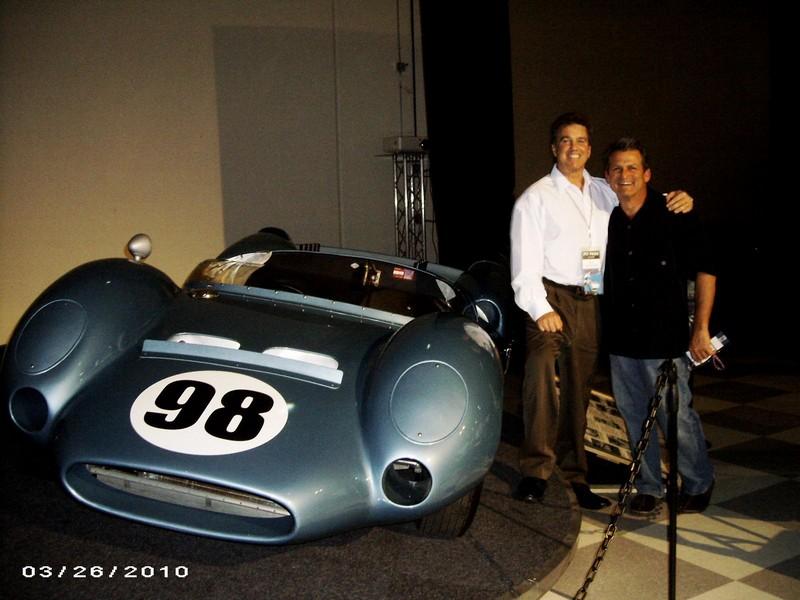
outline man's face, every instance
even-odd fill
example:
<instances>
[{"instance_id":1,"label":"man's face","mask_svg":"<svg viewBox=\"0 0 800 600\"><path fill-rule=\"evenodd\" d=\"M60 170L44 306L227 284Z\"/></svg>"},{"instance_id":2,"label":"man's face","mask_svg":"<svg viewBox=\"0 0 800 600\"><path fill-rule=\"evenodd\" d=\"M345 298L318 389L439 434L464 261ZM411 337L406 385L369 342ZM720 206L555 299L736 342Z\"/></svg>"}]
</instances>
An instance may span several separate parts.
<instances>
[{"instance_id":1,"label":"man's face","mask_svg":"<svg viewBox=\"0 0 800 600\"><path fill-rule=\"evenodd\" d=\"M615 151L610 157L606 173L606 179L612 189L617 195L620 202L627 200L643 200L647 193L647 184L651 178L651 170L643 168L643 159L639 150Z\"/></svg>"},{"instance_id":2,"label":"man's face","mask_svg":"<svg viewBox=\"0 0 800 600\"><path fill-rule=\"evenodd\" d=\"M570 173L583 170L591 154L591 148L588 131L585 126L577 124L569 124L560 128L555 145L550 147L556 159L558 169L563 173Z\"/></svg>"}]
</instances>

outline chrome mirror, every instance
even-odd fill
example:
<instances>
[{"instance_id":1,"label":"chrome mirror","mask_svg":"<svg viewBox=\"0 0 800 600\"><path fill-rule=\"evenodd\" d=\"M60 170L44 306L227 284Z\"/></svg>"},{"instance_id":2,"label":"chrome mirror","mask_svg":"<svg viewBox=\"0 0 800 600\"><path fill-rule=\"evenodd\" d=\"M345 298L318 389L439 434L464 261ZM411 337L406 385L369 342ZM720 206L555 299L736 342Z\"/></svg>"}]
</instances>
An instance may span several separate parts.
<instances>
[{"instance_id":1,"label":"chrome mirror","mask_svg":"<svg viewBox=\"0 0 800 600\"><path fill-rule=\"evenodd\" d=\"M128 252L135 262L139 262L147 258L150 254L152 250L152 243L151 238L146 234L140 233L133 236L128 242L127 247Z\"/></svg>"}]
</instances>

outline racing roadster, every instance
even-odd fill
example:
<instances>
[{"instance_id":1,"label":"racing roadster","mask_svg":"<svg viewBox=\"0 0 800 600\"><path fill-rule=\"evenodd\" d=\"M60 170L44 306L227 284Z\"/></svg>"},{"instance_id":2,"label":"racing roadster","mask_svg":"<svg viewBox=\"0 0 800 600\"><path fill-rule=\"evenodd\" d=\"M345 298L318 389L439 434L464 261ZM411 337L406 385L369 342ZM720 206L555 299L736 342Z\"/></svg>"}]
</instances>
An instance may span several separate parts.
<instances>
[{"instance_id":1,"label":"racing roadster","mask_svg":"<svg viewBox=\"0 0 800 600\"><path fill-rule=\"evenodd\" d=\"M244 239L196 267L182 288L144 261L150 252L148 236L136 235L127 246L131 257L99 260L77 267L52 284L25 313L8 343L2 364L2 399L7 418L24 437L51 450L62 485L77 500L102 511L155 526L231 540L275 544L310 540L357 527L415 521L425 534L454 537L467 531L478 504L482 481L492 463L499 442L502 407L503 354L508 347L509 284L504 269L494 263L480 261L465 271L378 254L293 243L282 231L269 228Z\"/></svg>"}]
</instances>

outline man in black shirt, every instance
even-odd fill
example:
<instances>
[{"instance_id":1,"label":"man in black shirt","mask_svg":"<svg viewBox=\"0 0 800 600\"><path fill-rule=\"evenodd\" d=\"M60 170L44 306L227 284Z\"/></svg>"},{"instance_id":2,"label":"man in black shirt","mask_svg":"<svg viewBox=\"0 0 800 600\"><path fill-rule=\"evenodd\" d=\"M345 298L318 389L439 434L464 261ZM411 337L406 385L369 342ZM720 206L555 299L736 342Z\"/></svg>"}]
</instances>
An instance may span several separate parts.
<instances>
[{"instance_id":1,"label":"man in black shirt","mask_svg":"<svg viewBox=\"0 0 800 600\"><path fill-rule=\"evenodd\" d=\"M639 440L660 365L666 359L675 359L678 373L678 469L682 479L680 506L681 512L700 512L708 506L714 480L701 423L691 404L691 392L688 384L689 368L684 355L688 348L695 360L703 360L714 353L709 334L709 321L714 299L716 280L712 257L694 213L674 214L666 210L661 195L648 187L651 175L644 146L634 138L622 138L610 146L606 153L606 179L620 201L610 217L604 280L605 310L603 326L610 358L613 390L619 410L626 422L632 449ZM657 509L664 494L661 478L659 446L652 441L648 446L636 484L638 493L630 504L631 512L652 513ZM695 279L696 305L691 332L689 326L686 288L688 279ZM662 403L658 413L658 424L666 432L667 420L666 410Z\"/></svg>"}]
</instances>

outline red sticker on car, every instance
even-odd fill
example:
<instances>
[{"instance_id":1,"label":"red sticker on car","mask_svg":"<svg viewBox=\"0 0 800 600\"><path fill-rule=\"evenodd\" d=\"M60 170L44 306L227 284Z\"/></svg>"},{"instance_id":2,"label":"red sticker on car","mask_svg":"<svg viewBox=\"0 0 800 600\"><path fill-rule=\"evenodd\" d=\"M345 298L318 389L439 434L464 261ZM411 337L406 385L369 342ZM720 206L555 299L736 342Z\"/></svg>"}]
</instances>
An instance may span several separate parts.
<instances>
[{"instance_id":1,"label":"red sticker on car","mask_svg":"<svg viewBox=\"0 0 800 600\"><path fill-rule=\"evenodd\" d=\"M414 280L416 275L413 269L406 268L398 266L393 267L392 276L394 279L409 280Z\"/></svg>"}]
</instances>

